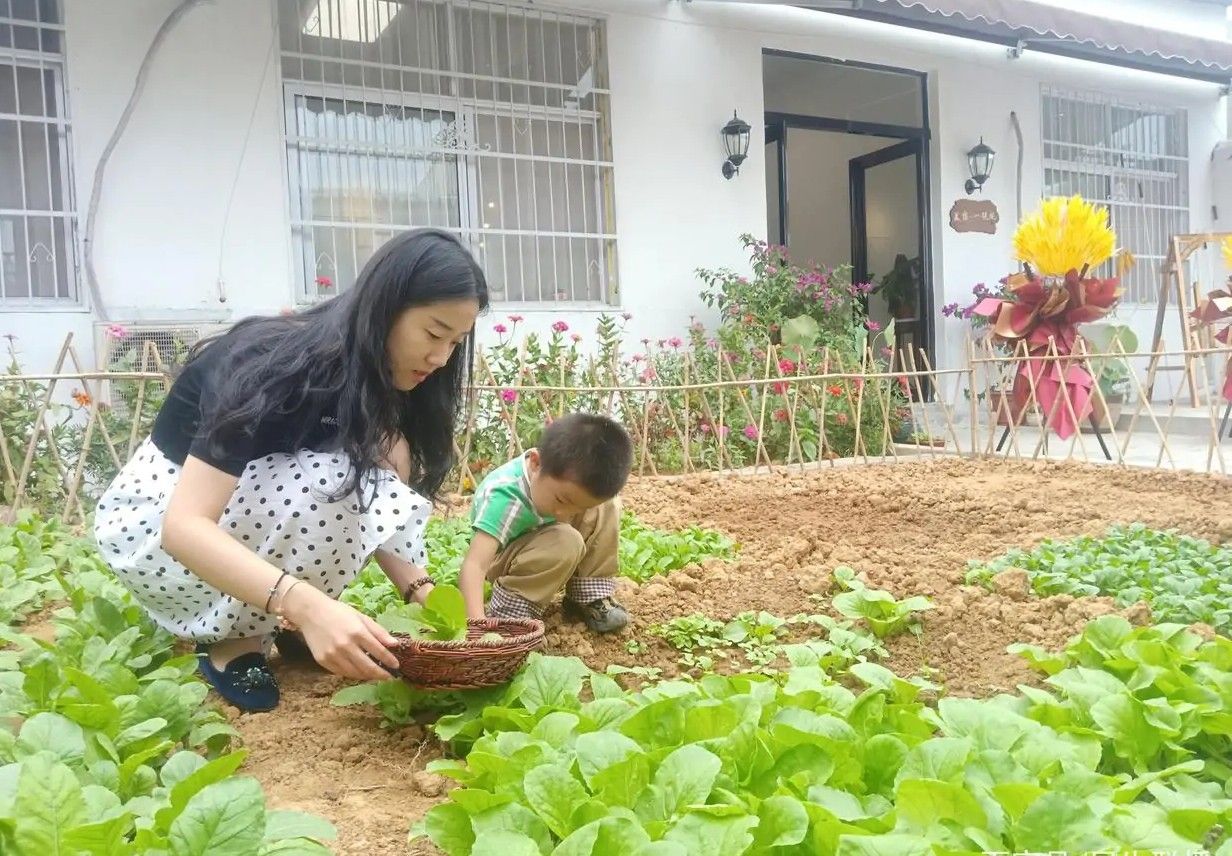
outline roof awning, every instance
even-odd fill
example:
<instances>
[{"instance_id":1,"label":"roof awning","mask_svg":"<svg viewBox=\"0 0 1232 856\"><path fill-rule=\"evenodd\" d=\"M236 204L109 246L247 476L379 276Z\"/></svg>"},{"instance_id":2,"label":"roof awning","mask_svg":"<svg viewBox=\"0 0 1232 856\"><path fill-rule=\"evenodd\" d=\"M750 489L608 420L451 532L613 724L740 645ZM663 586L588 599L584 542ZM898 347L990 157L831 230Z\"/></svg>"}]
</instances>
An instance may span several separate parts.
<instances>
[{"instance_id":1,"label":"roof awning","mask_svg":"<svg viewBox=\"0 0 1232 856\"><path fill-rule=\"evenodd\" d=\"M1011 48L1046 52L1071 57L1225 84L1232 82L1232 42L1132 24L1031 0L852 0L843 3L832 0L808 1L795 4L833 13L1004 44Z\"/></svg>"}]
</instances>

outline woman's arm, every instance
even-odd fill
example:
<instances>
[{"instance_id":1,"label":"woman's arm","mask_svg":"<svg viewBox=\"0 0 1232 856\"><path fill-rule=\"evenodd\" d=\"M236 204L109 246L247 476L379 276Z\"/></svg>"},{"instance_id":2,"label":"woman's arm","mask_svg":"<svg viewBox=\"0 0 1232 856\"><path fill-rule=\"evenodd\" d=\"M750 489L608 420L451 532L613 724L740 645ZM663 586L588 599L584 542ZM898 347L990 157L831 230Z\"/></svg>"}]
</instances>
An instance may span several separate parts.
<instances>
[{"instance_id":1,"label":"woman's arm","mask_svg":"<svg viewBox=\"0 0 1232 856\"><path fill-rule=\"evenodd\" d=\"M163 525L162 545L166 552L207 583L259 610L264 609L272 589L283 576L281 569L269 564L229 535L217 525L237 485L238 479L190 455L186 460L168 506ZM375 622L345 604L338 603L308 583L293 586L293 579L282 579L270 609L281 607L286 618L300 627L316 660L335 674L357 679L380 680L389 676L373 659L395 669L399 662L385 646L395 640Z\"/></svg>"},{"instance_id":2,"label":"woman's arm","mask_svg":"<svg viewBox=\"0 0 1232 856\"><path fill-rule=\"evenodd\" d=\"M412 583L419 583L410 599L422 604L434 586L425 570L393 553L383 550L378 550L375 555L376 561L399 593L405 600L405 592ZM430 580L425 583L419 581Z\"/></svg>"}]
</instances>

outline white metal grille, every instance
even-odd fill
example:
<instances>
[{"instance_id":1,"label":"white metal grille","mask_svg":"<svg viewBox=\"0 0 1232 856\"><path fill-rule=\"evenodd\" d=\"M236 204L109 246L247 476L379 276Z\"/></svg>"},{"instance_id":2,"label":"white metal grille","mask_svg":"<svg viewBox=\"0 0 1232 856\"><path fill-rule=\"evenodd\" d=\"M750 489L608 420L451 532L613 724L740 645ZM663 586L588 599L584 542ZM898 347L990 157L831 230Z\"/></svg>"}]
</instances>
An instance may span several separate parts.
<instances>
[{"instance_id":1,"label":"white metal grille","mask_svg":"<svg viewBox=\"0 0 1232 856\"><path fill-rule=\"evenodd\" d=\"M9 308L25 304L74 303L77 299L75 248L76 215L73 206L69 140L70 126L64 86L64 25L59 0L0 0L0 305Z\"/></svg>"},{"instance_id":2,"label":"white metal grille","mask_svg":"<svg viewBox=\"0 0 1232 856\"><path fill-rule=\"evenodd\" d=\"M1139 263L1123 276L1124 302L1139 304L1155 304L1170 237L1189 230L1189 191L1187 114L1185 110L1122 102L1100 94L1067 92L1044 86L1042 94L1042 133L1045 196L1081 194L1086 200L1107 205L1119 245L1133 253Z\"/></svg>"},{"instance_id":3,"label":"white metal grille","mask_svg":"<svg viewBox=\"0 0 1232 856\"><path fill-rule=\"evenodd\" d=\"M460 234L477 255L487 275L494 300L610 302L617 288L607 80L603 22L594 18L502 4L461 0L278 0L285 120L295 260L303 297L309 301L349 286L372 251L399 230L420 226L444 227Z\"/></svg>"}]
</instances>

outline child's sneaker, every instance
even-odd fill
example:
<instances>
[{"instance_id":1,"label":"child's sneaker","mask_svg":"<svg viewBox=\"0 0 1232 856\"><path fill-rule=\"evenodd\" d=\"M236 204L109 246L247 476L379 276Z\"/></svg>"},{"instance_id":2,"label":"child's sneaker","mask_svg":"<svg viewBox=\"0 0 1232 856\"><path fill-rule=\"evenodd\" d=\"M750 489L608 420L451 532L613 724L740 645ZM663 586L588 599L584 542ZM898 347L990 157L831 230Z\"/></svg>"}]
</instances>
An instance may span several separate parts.
<instances>
[{"instance_id":1,"label":"child's sneaker","mask_svg":"<svg viewBox=\"0 0 1232 856\"><path fill-rule=\"evenodd\" d=\"M630 617L626 609L612 597L604 597L584 603L580 603L566 598L563 605L566 614L580 619L594 632L603 634L616 632L628 626Z\"/></svg>"}]
</instances>

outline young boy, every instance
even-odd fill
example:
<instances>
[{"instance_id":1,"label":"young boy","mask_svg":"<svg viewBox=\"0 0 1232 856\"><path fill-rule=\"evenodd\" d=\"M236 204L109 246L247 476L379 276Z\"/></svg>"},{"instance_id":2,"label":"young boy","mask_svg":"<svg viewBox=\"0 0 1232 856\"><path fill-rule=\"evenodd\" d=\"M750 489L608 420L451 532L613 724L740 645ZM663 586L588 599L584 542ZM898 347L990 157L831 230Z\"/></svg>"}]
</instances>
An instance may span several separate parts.
<instances>
[{"instance_id":1,"label":"young boy","mask_svg":"<svg viewBox=\"0 0 1232 856\"><path fill-rule=\"evenodd\" d=\"M615 421L600 415L574 413L555 420L546 427L537 446L491 472L477 487L471 508L473 538L461 568L459 584L471 618L484 618L483 585L485 578L494 584L486 615L499 618L537 617L563 588L565 614L581 618L591 630L605 634L626 627L629 613L613 598L618 570L619 494L627 479L632 464L632 444L626 431Z\"/></svg>"}]
</instances>

